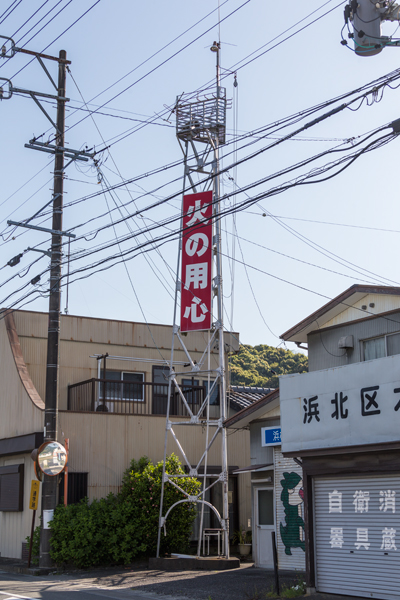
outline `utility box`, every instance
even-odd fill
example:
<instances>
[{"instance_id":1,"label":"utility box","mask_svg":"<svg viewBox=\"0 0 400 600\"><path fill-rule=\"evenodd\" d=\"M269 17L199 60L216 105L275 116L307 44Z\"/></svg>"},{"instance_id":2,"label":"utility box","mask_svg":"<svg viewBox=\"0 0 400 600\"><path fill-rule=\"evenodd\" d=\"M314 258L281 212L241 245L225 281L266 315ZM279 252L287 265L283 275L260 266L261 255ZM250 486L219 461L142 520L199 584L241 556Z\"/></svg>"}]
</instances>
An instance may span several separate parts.
<instances>
[{"instance_id":1,"label":"utility box","mask_svg":"<svg viewBox=\"0 0 400 600\"><path fill-rule=\"evenodd\" d=\"M353 335L350 335L339 338L338 344L338 348L341 349L353 349L354 347L354 339Z\"/></svg>"}]
</instances>

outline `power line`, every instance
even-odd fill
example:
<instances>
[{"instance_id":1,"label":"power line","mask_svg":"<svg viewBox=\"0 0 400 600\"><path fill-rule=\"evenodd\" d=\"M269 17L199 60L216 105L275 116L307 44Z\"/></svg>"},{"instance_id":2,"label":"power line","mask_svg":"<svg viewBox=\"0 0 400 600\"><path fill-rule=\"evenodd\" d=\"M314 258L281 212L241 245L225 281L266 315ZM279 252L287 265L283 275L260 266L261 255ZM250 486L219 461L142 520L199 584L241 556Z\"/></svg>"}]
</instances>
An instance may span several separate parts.
<instances>
[{"instance_id":1,"label":"power line","mask_svg":"<svg viewBox=\"0 0 400 600\"><path fill-rule=\"evenodd\" d=\"M390 138L393 139L393 133L383 137L373 141L364 148L347 156L322 167L318 171L318 169L304 175L301 178L297 177L295 181L289 182L260 195L240 203L237 210L243 210L243 208L251 203L259 201L260 197L265 197L279 193L297 185L301 185L305 183L310 183L309 179L315 178L318 174L323 173L343 163L343 161L350 163L367 151L377 148ZM75 270L75 273L80 272L83 270L92 269L103 263L104 261L115 260L117 256L112 256L92 264L87 267ZM94 253L92 248L91 250L85 253L81 252L77 254L75 260ZM156 240L158 244L175 234L168 233L167 235L161 236ZM167 223L171 223L171 219L167 219L160 223L157 223L157 227L165 227ZM263 180L265 181L270 180L275 177L283 175L283 171L271 177L271 175ZM165 202L165 200L163 200L147 207L140 212L154 208L154 204L158 204ZM232 213L232 209L228 208L220 214L224 216ZM101 247L97 251L106 249L112 245L108 244ZM319 121L319 119L314 119L314 121L305 127L309 127ZM249 189L255 185L259 185L261 183L257 181L254 185L246 187ZM307 164L313 159L307 159L303 164ZM372 133L377 133L384 128L381 128ZM148 227L145 231L149 231L155 227L151 228ZM330 116L336 112L336 110L330 112ZM320 158L324 154L319 154L316 158ZM285 171L293 170L293 166ZM332 150L325 152L325 154L329 154ZM101 229L97 229L95 233L97 234ZM365 139L372 136L370 133ZM312 183L319 182L316 180L312 181ZM142 248L147 244L142 244L141 247ZM86 236L91 235L86 232ZM140 233L130 237L130 238L140 234ZM333 176L339 173L335 172ZM229 195L225 195L225 197L229 197ZM137 251L136 247L133 251ZM295 166L298 168L299 164ZM334 149L333 152L338 150Z\"/></svg>"},{"instance_id":2,"label":"power line","mask_svg":"<svg viewBox=\"0 0 400 600\"><path fill-rule=\"evenodd\" d=\"M17 33L36 15L49 1L50 0L45 0L45 1L29 18L14 32L11 37L14 38Z\"/></svg>"},{"instance_id":3,"label":"power line","mask_svg":"<svg viewBox=\"0 0 400 600\"><path fill-rule=\"evenodd\" d=\"M277 188L273 188L267 192L252 198L240 204L237 210L243 210L243 207L251 203L257 202L261 197L265 197L279 193L294 186L303 183L297 179L293 182L290 182ZM179 213L176 216L162 221L163 222L158 221L154 226L138 232L137 234L125 237L124 240L130 239L139 235L145 231L153 230L159 227L165 227L180 218ZM96 252L101 251L110 247L110 242L99 246L97 250L91 250L83 252L78 252L77 258L80 258L86 255L87 256ZM140 210L141 213L159 205L165 201L160 201ZM232 212L233 211L229 208L223 212L223 216ZM329 169L333 168L338 162L337 160L336 163L332 163L328 165ZM360 156L365 150L364 148L362 151L357 153L356 157ZM303 180L307 179L311 174L307 174L303 176ZM271 179L281 174L280 172L272 177L268 177L267 179ZM311 175L316 176L318 172L313 171ZM86 233L83 237L88 237L91 233ZM157 242L163 239L162 236L157 239ZM96 236L99 230L99 229L94 232ZM121 222L126 219L122 219L118 221ZM322 170L326 170L326 165ZM172 236L169 232L168 237ZM229 194L224 197L227 198ZM252 186L248 186L249 189ZM347 161L348 157L346 157Z\"/></svg>"},{"instance_id":4,"label":"power line","mask_svg":"<svg viewBox=\"0 0 400 600\"><path fill-rule=\"evenodd\" d=\"M260 196L266 197L269 195L274 195L295 186L304 184L304 181L310 177L310 172L302 177L303 181L299 181L299 177L295 182L290 182L277 188L273 188L257 196L242 202L238 205L236 210L243 210L244 206L259 201ZM70 260L76 260L108 248L112 247L115 243L108 242L98 249L89 251L72 256ZM101 264L108 263L117 259L116 255L113 255L100 259L88 267L84 267L76 270L72 273L97 267ZM154 240L158 244L162 244L180 234L177 230L175 233L169 233L161 235ZM149 227L147 230L155 229L178 220L181 215L164 220L153 227ZM143 249L148 244L142 243L134 248L130 248L124 252L124 256L128 256L139 249ZM221 218L232 213L232 209L228 207L221 211ZM365 148L358 152L357 157L361 156L366 150ZM138 232L128 238L131 239L141 234ZM334 167L336 163L328 165L329 170ZM313 172L312 176L318 175L318 170L317 173ZM371 143L369 149L372 149ZM124 239L128 239L127 235Z\"/></svg>"},{"instance_id":5,"label":"power line","mask_svg":"<svg viewBox=\"0 0 400 600\"><path fill-rule=\"evenodd\" d=\"M21 4L22 0L19 0L15 7L13 9L12 7L16 2L18 0L14 0L12 3L0 17L1 19L8 11L8 14L0 21L0 25L8 18L17 7Z\"/></svg>"},{"instance_id":6,"label":"power line","mask_svg":"<svg viewBox=\"0 0 400 600\"><path fill-rule=\"evenodd\" d=\"M166 286L165 282L160 278L161 274L158 268L152 260L151 258L145 255L145 259L150 268L158 279L161 284L172 299L175 298L174 297L170 290ZM111 192L109 193L117 209L119 209L120 214L122 217L122 213L117 204ZM111 221L112 221L112 215L107 202L105 194L104 194L107 205L108 210ZM133 232L127 221L125 223L130 233L133 234ZM115 227L113 222L113 227L115 238L117 238ZM162 257L161 253L158 252L163 261L166 263L165 259ZM156 270L160 273L160 276L157 275ZM118 243L119 248L121 248L119 241ZM168 284L167 280L164 278L166 283ZM125 267L127 271L127 268L124 262ZM157 251L159 249L153 248Z\"/></svg>"},{"instance_id":7,"label":"power line","mask_svg":"<svg viewBox=\"0 0 400 600\"><path fill-rule=\"evenodd\" d=\"M260 268L250 264L246 263L247 267L265 275L299 289L326 299L330 301L334 299L331 297L311 289L300 285L278 276L268 272ZM352 308L358 311L364 315L367 314L371 315L376 316L376 313L369 311L342 301L340 304L348 308ZM381 319L382 318L388 321L393 322L398 324L398 321L394 320L389 317L381 315ZM239 264L244 264L241 260L235 259Z\"/></svg>"},{"instance_id":8,"label":"power line","mask_svg":"<svg viewBox=\"0 0 400 600\"><path fill-rule=\"evenodd\" d=\"M398 69L386 75L356 89L318 105L312 107L268 125L253 131L252 133L256 132L267 131L273 128L286 127L297 120L302 119L317 111L334 103L345 99L359 92L365 92L360 96L352 101L355 102L363 98L370 93L374 93L378 88L387 86L391 88L390 82L396 81L400 76L400 70ZM278 143L291 139L301 131L307 129L319 121L313 121L295 132L292 132L289 136L285 136L279 139L275 144L271 144L265 148L273 147ZM319 119L325 118L349 106L349 104L345 104ZM126 184L132 182L134 179L126 180ZM179 160L171 165L181 164ZM251 134L247 134L241 138L243 139ZM226 172L232 165L224 170ZM89 199L86 196L83 200ZM158 171L163 169L162 166Z\"/></svg>"},{"instance_id":9,"label":"power line","mask_svg":"<svg viewBox=\"0 0 400 600\"><path fill-rule=\"evenodd\" d=\"M399 283L388 278L384 278L368 270L358 266L351 262L331 252L307 238L292 228L284 224L279 222L279 219L274 219L277 223L297 238L318 252L336 262L345 266L361 275L366 276L361 271L366 272L370 278L376 282L387 284L387 282L397 284ZM386 280L386 282L382 282L382 278Z\"/></svg>"},{"instance_id":10,"label":"power line","mask_svg":"<svg viewBox=\"0 0 400 600\"><path fill-rule=\"evenodd\" d=\"M211 11L193 25L177 36L176 37L139 64L126 74L92 98L88 103L84 103L87 105L100 96L119 83L149 61L175 42L182 37L192 29L198 25L216 11L219 9L217 8ZM229 0L225 0L222 5L226 4ZM99 108L101 108L102 104Z\"/></svg>"},{"instance_id":11,"label":"power line","mask_svg":"<svg viewBox=\"0 0 400 600\"><path fill-rule=\"evenodd\" d=\"M151 329L148 322L137 292L134 285L127 266L125 261L123 258L123 264L128 278L137 303L139 307L146 324L147 328L149 332L155 347L162 359L167 363L167 361L163 355L155 340ZM115 226L113 225L114 234L118 242L118 237L116 233ZM119 248L121 253L121 248L119 242L118 243ZM111 212L110 218L112 222ZM108 207L108 203L106 199L106 201Z\"/></svg>"},{"instance_id":12,"label":"power line","mask_svg":"<svg viewBox=\"0 0 400 600\"><path fill-rule=\"evenodd\" d=\"M70 25L60 34L49 43L46 47L42 49L40 53L43 53L61 37L75 25L95 7L101 0L96 0L87 10ZM35 58L34 58L27 63L18 71L13 75L11 79L15 78L19 74L33 62L34 62ZM67 3L70 4L71 0Z\"/></svg>"},{"instance_id":13,"label":"power line","mask_svg":"<svg viewBox=\"0 0 400 600\"><path fill-rule=\"evenodd\" d=\"M221 79L225 79L230 74L246 66L252 62L290 39L328 14L332 12L345 3L348 0L342 0L339 4L302 28L259 55L250 61L242 65L240 64L261 50L304 21L333 1L334 0L328 0L326 3L316 9L287 29L268 42L264 44L241 60L229 67L226 74L221 75ZM214 81L210 80L201 87L204 89L209 89L209 87Z\"/></svg>"},{"instance_id":14,"label":"power line","mask_svg":"<svg viewBox=\"0 0 400 600\"><path fill-rule=\"evenodd\" d=\"M381 228L375 227L350 224L340 223L325 221L308 219L278 215L266 214L262 216L286 220L291 220L316 224L320 224L334 226L368 230L382 232L396 233L400 233L400 230ZM255 214L261 214L259 213L252 213Z\"/></svg>"},{"instance_id":15,"label":"power line","mask_svg":"<svg viewBox=\"0 0 400 600\"><path fill-rule=\"evenodd\" d=\"M330 111L286 135L281 139L258 150L237 161L234 165L221 169L221 173L227 172L236 165L241 164L253 158L283 142L288 140L298 133L307 129L347 108L350 104L359 101L360 95L352 100L335 108ZM370 93L367 86L363 86L349 93L344 94L340 99L347 97L352 94L357 93L360 89L364 89L365 91L363 95ZM400 76L400 72L396 70L395 74L391 74L390 80ZM256 183L256 185L267 182L271 177L267 177ZM387 84L387 80L381 80L379 85L383 86ZM86 200L91 197L95 197L99 193L95 193L85 197ZM170 195L165 201L171 200L171 198L175 197L179 194L176 194L171 197ZM280 174L293 170L293 166ZM323 152L316 156L321 157L327 153ZM131 183L134 179L126 180L126 183ZM337 99L325 103L325 105L333 102L337 100ZM249 189L255 185L253 184L244 189ZM315 160L316 157L311 158L307 161ZM205 183L208 179L204 179L201 184ZM334 149L329 151L330 153L338 150ZM120 186L123 184L117 184L114 188ZM376 133L376 129L372 134ZM359 145L359 141L355 146ZM171 168L169 164L167 168ZM378 82L374 81L375 85ZM309 115L309 111L304 111L308 113ZM295 167L298 168L299 164Z\"/></svg>"},{"instance_id":16,"label":"power line","mask_svg":"<svg viewBox=\"0 0 400 600\"><path fill-rule=\"evenodd\" d=\"M155 275L157 276L155 269L160 273L160 276L164 277L160 272L158 268L155 264L150 257L145 256L145 259ZM123 178L115 161L110 151L109 150L109 155L118 173L118 175L123 181ZM71 75L71 77L83 101L86 106L86 103L80 90L72 74L70 69L68 69ZM93 115L91 115L92 120L104 144L104 139L94 119ZM122 212L116 201L114 200L113 195L110 190L109 194L112 198L117 209L118 209L122 218ZM164 282L158 277L159 280L165 288L168 294L172 297L174 296L170 292L165 286ZM136 207L135 201L132 197L126 185L125 186L133 202L135 207ZM125 223L129 231L132 233L129 223L126 221ZM167 263L161 253L159 254L165 265ZM105 178L103 173L101 179L102 187L103 185L103 180ZM107 203L108 208L111 221L112 221L112 217ZM168 286L168 281L164 278L167 284ZM106 182L109 188L110 187L107 181ZM115 227L113 227L114 231L115 233ZM136 224L134 220L135 226Z\"/></svg>"},{"instance_id":17,"label":"power line","mask_svg":"<svg viewBox=\"0 0 400 600\"><path fill-rule=\"evenodd\" d=\"M131 84L115 95L109 100L101 105L100 107L92 112L93 115L99 110L114 100L150 75L163 66L167 63L207 34L214 29L215 25L211 25L208 29L174 53L167 58L145 74L136 80ZM246 0L241 5L221 20L223 21L227 19L237 12L252 0ZM88 118L89 114L69 127L69 131L70 130L81 123ZM158 114L155 118L159 118Z\"/></svg>"},{"instance_id":18,"label":"power line","mask_svg":"<svg viewBox=\"0 0 400 600\"><path fill-rule=\"evenodd\" d=\"M287 168L241 188L240 191L245 192L255 187L295 170L335 151L335 149L326 151ZM327 170L330 170L343 162L350 162L342 168L346 168L360 155L358 151L350 154L331 163L327 166L321 167L321 170L315 170L311 173L302 176L303 180L301 183L304 185L310 183L306 181L309 178L314 178L319 174L323 173ZM172 199L179 196L180 192L169 196L165 199L149 205L140 210L141 214ZM283 185L274 189L274 193L278 193L300 183L295 181ZM252 199L246 202L240 204L241 208L249 202L250 204L254 201L254 203L265 197L262 192L255 200ZM361 153L365 152L370 147L372 148L375 144L379 144L383 141L380 138L370 143L373 144L363 149ZM225 194L222 198L224 201L234 194ZM390 139L394 138L392 133L384 137ZM82 227L90 221L85 222L87 223L80 224L76 227ZM378 133L384 128L380 128L373 133ZM271 193L270 189L266 194L268 197ZM96 231L97 232L105 228L97 228ZM94 232L85 234L92 235ZM258 152L265 151L263 149Z\"/></svg>"},{"instance_id":19,"label":"power line","mask_svg":"<svg viewBox=\"0 0 400 600\"><path fill-rule=\"evenodd\" d=\"M9 7L0 15L0 19L8 12L13 5L14 4L18 1L17 0L13 0L13 1ZM0 21L0 25L2 22L4 21Z\"/></svg>"},{"instance_id":20,"label":"power line","mask_svg":"<svg viewBox=\"0 0 400 600\"><path fill-rule=\"evenodd\" d=\"M298 31L301 31L307 27L313 24L321 18L325 16L343 4L346 0L342 0L334 9L332 9L323 15L319 17L309 24L300 30ZM293 35L289 37L282 41L277 44L272 48L271 48L257 57L253 59L247 63L239 67L240 68L246 66L255 60L270 50L279 45L291 37L292 37L296 34L291 34ZM126 138L128 136L143 128L146 125L142 125L142 126L137 128L132 131L127 132L125 135L116 141L115 140L114 144L119 142ZM130 86L127 88L126 88L121 92L117 95L112 98L112 99L106 103L102 104L100 108L104 107L107 103L110 102L123 93L129 89L134 85L143 79L143 77L135 82ZM239 69L235 69L236 65L232 65L234 66L229 69L230 73L231 72ZM193 97L200 91L198 90L195 91L197 92L192 92L190 95ZM304 18L307 18L316 12L318 11L313 11L311 14ZM229 15L223 19L221 20L223 21L232 15ZM85 119L81 119L81 121L79 121L75 124L77 124L83 121ZM295 25L293 27L295 26L304 20L303 18L301 21L300 21ZM204 86L206 89L210 82ZM147 124L153 123L152 122L152 120L150 120ZM149 73L144 76L146 76L154 71L150 71ZM328 0L327 4L333 0ZM196 38L192 43L198 39L200 38ZM162 64L158 66L161 66L165 63L160 63ZM242 8L243 5L238 8ZM207 32L204 33L208 33L209 29ZM74 127L75 125L71 126ZM247 4L247 2L244 3ZM226 77L226 76L227 75L223 76ZM232 11L235 12L237 11ZM300 32L295 32L298 33ZM203 36L198 36L201 37ZM187 46L184 48L185 49ZM245 60L247 59L242 59ZM163 61L166 62L168 61Z\"/></svg>"},{"instance_id":21,"label":"power line","mask_svg":"<svg viewBox=\"0 0 400 600\"><path fill-rule=\"evenodd\" d=\"M259 201L261 197L262 198L272 194L279 193L288 189L294 185L298 185L299 183L304 183L306 179L310 177L314 177L321 172L321 168L320 170L314 170L311 175L310 173L303 176L303 181L299 182L298 178L294 181L274 189L270 190L265 194L258 195L255 199L253 198L244 202L240 204L241 211L245 205ZM93 254L93 252L97 252L105 249L111 245L109 243L101 245L96 251L92 249L85 254ZM331 169L338 164L342 163L342 159L338 160L340 161L335 161L329 165L322 168L323 173L327 168ZM165 202L165 199L160 201L142 209L141 212L146 211ZM179 214L176 218L169 219L157 224L157 227L161 226L165 226L166 224L170 223L179 218ZM270 180L278 176L282 175L283 172L281 172L263 179L266 181ZM357 158L360 154L359 152L354 155L354 151L349 157L345 157L343 160L349 160L349 158ZM257 182L253 185L249 186L245 189L249 189L253 187L260 184L260 182ZM376 144L380 143L380 139L372 143L371 148ZM306 164L315 158L314 156L313 159L308 159L304 162L299 164ZM92 233L96 234L103 228L99 228ZM87 237L92 234L90 232L83 235ZM229 211L224 211L224 214L228 214L231 210L230 208ZM290 167L289 170L293 170L294 167ZM226 194L224 198L228 197L230 196ZM117 222L121 222L125 219L122 219ZM327 154L331 151L326 151L328 152L322 154ZM366 150L365 148L361 151L363 152ZM321 154L317 156L320 159ZM148 232L151 228L147 228ZM297 168L300 165L296 165Z\"/></svg>"},{"instance_id":22,"label":"power line","mask_svg":"<svg viewBox=\"0 0 400 600\"><path fill-rule=\"evenodd\" d=\"M305 127L300 128L294 132L279 139L275 144L271 144L271 147L278 144L293 138L313 125L347 108L351 108L351 105L359 101L358 111L362 103L371 93L374 99L378 90L387 86L391 88L390 83L396 81L400 78L400 70L398 69L369 83L324 102L279 120L273 123L254 131L266 134L262 137L267 137L267 132L273 130L274 133L304 119L310 115L361 92L361 95L348 102L334 109L325 115L321 116L316 122L313 121ZM130 135L142 129L146 125L141 125L118 135L118 139L111 144L112 139L107 141L107 146L97 151L99 153L121 141ZM252 140L240 149L257 143L257 140ZM247 134L241 137L247 140L250 136ZM233 141L232 139L225 147ZM225 157L230 154L225 153Z\"/></svg>"},{"instance_id":23,"label":"power line","mask_svg":"<svg viewBox=\"0 0 400 600\"><path fill-rule=\"evenodd\" d=\"M58 2L43 16L18 40L15 43L16 46L20 45L21 41L54 10L64 0L58 0ZM73 0L69 0L69 2L57 13L39 30L24 44L27 44L31 41L65 9ZM0 68L2 68L13 58L10 57L0 65ZM21 27L11 36L14 37ZM25 25L33 16L33 15L23 24ZM20 71L19 72L10 79L15 77ZM29 64L35 59L32 59Z\"/></svg>"},{"instance_id":24,"label":"power line","mask_svg":"<svg viewBox=\"0 0 400 600\"><path fill-rule=\"evenodd\" d=\"M279 251L272 248L267 247L261 244L238 235L237 236L238 240L244 241L259 248L260 248L289 259L303 264L315 268L334 274L354 280L355 279L359 281L371 283L371 281L366 279L367 278L362 279L343 273L312 263L284 253ZM393 284L400 285L400 283L392 280L388 280ZM225 233L232 235L226 230ZM385 278L381 278L381 282ZM385 282L384 285L388 285ZM242 258L244 260L243 255Z\"/></svg>"},{"instance_id":25,"label":"power line","mask_svg":"<svg viewBox=\"0 0 400 600\"><path fill-rule=\"evenodd\" d=\"M286 41L287 41L317 22L344 4L348 0L342 0L336 6L317 18L313 21L304 26L286 38L282 40L273 46L247 62L239 66L234 65L231 69L237 71L247 66L251 63L272 50L279 46ZM307 18L319 10L324 6L330 3L330 0L306 17ZM281 34L282 35L303 21L303 19L297 23L293 26ZM264 44L260 49L266 46ZM242 61L247 59L242 59L241 63ZM249 55L247 58L252 55Z\"/></svg>"},{"instance_id":26,"label":"power line","mask_svg":"<svg viewBox=\"0 0 400 600\"><path fill-rule=\"evenodd\" d=\"M212 14L219 9L214 9L211 11L201 19L194 24L176 37L137 66L115 82L109 86L104 90L92 98L88 105L95 99L116 85L146 63L173 43L207 18ZM99 113L100 108L106 105L103 104L99 106L95 112L101 114L105 113ZM72 107L75 111L80 110L85 110L77 107ZM46 132L38 136L38 137L42 137ZM230 0L225 0L224 4ZM111 100L106 103L107 105ZM73 112L69 117L73 115ZM145 123L147 121L142 121Z\"/></svg>"},{"instance_id":27,"label":"power line","mask_svg":"<svg viewBox=\"0 0 400 600\"><path fill-rule=\"evenodd\" d=\"M18 206L8 215L3 219L0 222L3 222L11 216L14 212L18 210L23 206L37 194L47 185L52 181L52 178L48 180L39 188L24 201ZM0 233L0 235L4 235L2 234Z\"/></svg>"},{"instance_id":28,"label":"power line","mask_svg":"<svg viewBox=\"0 0 400 600\"><path fill-rule=\"evenodd\" d=\"M269 331L274 337L279 338L272 330L268 324L262 312L255 294L251 281L247 268L247 266L244 260L244 256L239 236L237 234L236 222L235 224L236 238L237 238L239 247L241 254L243 263L245 270L246 276L253 298L256 305L259 313L265 325ZM233 256L231 260L235 261L237 257Z\"/></svg>"},{"instance_id":29,"label":"power line","mask_svg":"<svg viewBox=\"0 0 400 600\"><path fill-rule=\"evenodd\" d=\"M72 0L69 0L48 22L31 37L28 41L24 42L24 46L28 44L42 31L58 16L62 13L65 8L70 4ZM44 16L39 19L36 24L31 27L16 43L18 46L26 36L38 25L60 4L61 4L62 0L59 0L56 5L51 8ZM28 21L34 16L32 15ZM44 6L45 2L42 6ZM28 22L26 21L24 24ZM14 34L15 35L16 31Z\"/></svg>"}]
</instances>

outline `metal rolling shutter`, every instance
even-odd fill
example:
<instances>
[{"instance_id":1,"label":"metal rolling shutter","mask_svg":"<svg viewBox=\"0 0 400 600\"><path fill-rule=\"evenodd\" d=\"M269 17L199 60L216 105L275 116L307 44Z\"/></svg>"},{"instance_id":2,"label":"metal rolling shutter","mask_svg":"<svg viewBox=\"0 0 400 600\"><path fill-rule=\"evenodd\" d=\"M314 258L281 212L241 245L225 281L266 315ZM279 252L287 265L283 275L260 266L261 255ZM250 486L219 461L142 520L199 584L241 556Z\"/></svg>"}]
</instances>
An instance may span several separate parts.
<instances>
[{"instance_id":1,"label":"metal rolling shutter","mask_svg":"<svg viewBox=\"0 0 400 600\"><path fill-rule=\"evenodd\" d=\"M24 472L24 464L17 464L0 467L0 511L11 512L23 511L23 494Z\"/></svg>"},{"instance_id":2,"label":"metal rolling shutter","mask_svg":"<svg viewBox=\"0 0 400 600\"><path fill-rule=\"evenodd\" d=\"M295 472L302 478L302 468L291 458L284 458L279 447L274 447L275 478L275 495L276 517L276 537L278 557L278 565L280 569L305 571L305 553L302 548L296 547L290 549L290 556L285 550L285 546L281 537L280 527L287 525L285 511L285 507L281 499L282 490L282 486L281 482L284 478L283 473L290 473ZM299 506L299 515L304 519L304 506L303 503ZM302 541L305 539L304 532L300 527L297 531Z\"/></svg>"},{"instance_id":3,"label":"metal rolling shutter","mask_svg":"<svg viewBox=\"0 0 400 600\"><path fill-rule=\"evenodd\" d=\"M391 600L398 600L400 596L400 476L365 476L342 478L314 478L314 494L316 585L318 591Z\"/></svg>"}]
</instances>

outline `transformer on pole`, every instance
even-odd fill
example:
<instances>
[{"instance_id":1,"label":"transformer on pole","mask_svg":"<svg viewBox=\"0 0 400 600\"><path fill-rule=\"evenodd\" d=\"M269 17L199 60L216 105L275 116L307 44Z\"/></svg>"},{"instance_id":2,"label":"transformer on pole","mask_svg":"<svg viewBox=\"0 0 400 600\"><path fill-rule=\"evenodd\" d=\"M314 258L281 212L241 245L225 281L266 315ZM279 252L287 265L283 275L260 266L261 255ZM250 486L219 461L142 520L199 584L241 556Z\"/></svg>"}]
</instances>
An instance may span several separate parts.
<instances>
[{"instance_id":1,"label":"transformer on pole","mask_svg":"<svg viewBox=\"0 0 400 600\"><path fill-rule=\"evenodd\" d=\"M400 21L400 6L393 0L349 0L344 10L345 25L351 22L353 26L353 32L349 32L349 38L353 39L354 43L354 52L360 56L372 56L381 52L384 47L400 45L400 40L395 40L388 36L382 36L381 26L383 21ZM343 39L342 44L347 46L347 41Z\"/></svg>"},{"instance_id":2,"label":"transformer on pole","mask_svg":"<svg viewBox=\"0 0 400 600\"><path fill-rule=\"evenodd\" d=\"M220 86L220 43L214 42L211 49L216 55L216 91L193 101L181 96L177 99L174 111L176 115L176 135L184 157L183 200L182 207L181 232L178 256L169 379L168 399L165 436L164 459L157 551L159 557L162 531L168 526L168 515L178 503L190 502L201 506L201 512L197 556L200 555L205 506L212 511L219 521L223 542L223 554L229 559L229 522L227 436L223 423L227 416L226 375L226 355L223 319L222 268L219 166L219 148L225 143L227 102L225 88ZM202 480L202 490L195 496L189 496L179 485L179 476L168 475L165 471L167 443L170 436L174 439L186 465L187 475ZM179 431L182 426L200 427L205 429L205 443L201 456L196 457L195 465L191 464L183 443L179 439ZM207 391L198 411L193 413L193 405L177 377L194 377L200 375L208 380ZM205 331L207 335L207 346L200 361L193 361L184 343L184 331ZM164 488L167 483L178 488L186 496L165 511L163 506ZM207 474L209 449L218 445L221 449L221 473ZM207 493L214 485L222 484L222 515L207 499ZM189 371L179 373L174 370L174 350L180 347L188 358ZM181 403L180 419L174 422L171 409L171 400L175 395ZM209 405L219 388L219 407ZM185 248L189 257L188 266L183 260ZM212 269L212 277L206 278L208 266ZM218 359L210 355L213 349L218 351ZM181 305L181 324L178 324L179 305ZM201 258L195 261L196 248ZM210 290L206 290L208 280L210 284ZM210 258L209 265L206 261L207 254ZM191 306L185 306L185 302L191 302Z\"/></svg>"}]
</instances>

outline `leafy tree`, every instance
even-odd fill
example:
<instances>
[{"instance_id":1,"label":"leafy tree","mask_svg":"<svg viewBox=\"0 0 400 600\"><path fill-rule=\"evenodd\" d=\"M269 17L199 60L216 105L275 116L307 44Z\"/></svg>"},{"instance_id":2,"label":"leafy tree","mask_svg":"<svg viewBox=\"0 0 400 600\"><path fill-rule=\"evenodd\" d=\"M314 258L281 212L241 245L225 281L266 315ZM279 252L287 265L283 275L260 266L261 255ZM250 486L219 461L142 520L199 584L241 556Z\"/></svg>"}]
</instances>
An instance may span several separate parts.
<instances>
[{"instance_id":1,"label":"leafy tree","mask_svg":"<svg viewBox=\"0 0 400 600\"><path fill-rule=\"evenodd\" d=\"M241 345L238 354L234 355L230 358L230 381L231 385L235 385L278 388L279 382L279 375L291 373L303 373L308 371L308 359L303 353L295 353L291 351L266 345L259 345L255 346L247 345Z\"/></svg>"},{"instance_id":2,"label":"leafy tree","mask_svg":"<svg viewBox=\"0 0 400 600\"><path fill-rule=\"evenodd\" d=\"M155 465L145 456L138 461L132 460L130 466L124 473L121 492L117 495L111 494L99 500L94 500L89 504L87 498L78 504L57 506L51 525L52 532L51 555L56 564L67 563L82 568L105 564L129 564L137 555L154 555L156 551L163 462L161 461ZM187 550L193 522L196 516L196 504L185 502L173 508L166 522L166 536L161 535L161 552L181 552ZM186 497L169 482L164 486L164 514L174 503ZM179 486L191 495L197 495L201 485L199 481L188 477L179 477ZM173 453L166 461L166 472L170 475L185 475L179 460Z\"/></svg>"}]
</instances>

